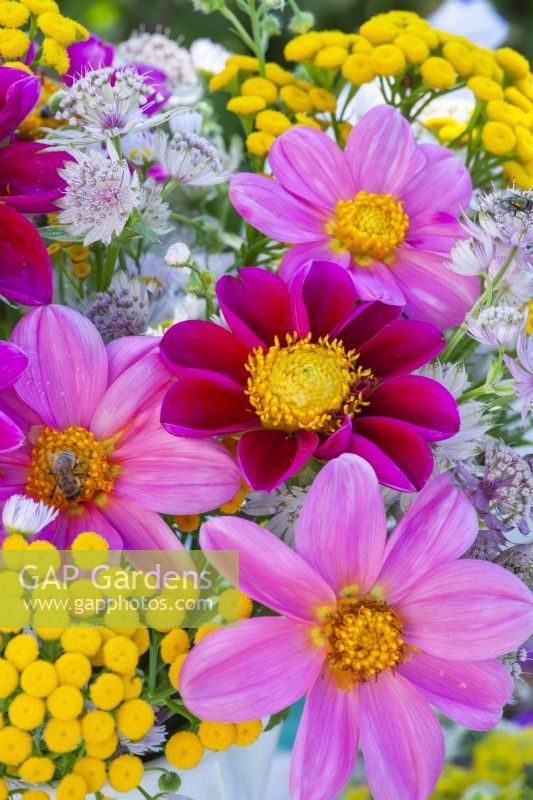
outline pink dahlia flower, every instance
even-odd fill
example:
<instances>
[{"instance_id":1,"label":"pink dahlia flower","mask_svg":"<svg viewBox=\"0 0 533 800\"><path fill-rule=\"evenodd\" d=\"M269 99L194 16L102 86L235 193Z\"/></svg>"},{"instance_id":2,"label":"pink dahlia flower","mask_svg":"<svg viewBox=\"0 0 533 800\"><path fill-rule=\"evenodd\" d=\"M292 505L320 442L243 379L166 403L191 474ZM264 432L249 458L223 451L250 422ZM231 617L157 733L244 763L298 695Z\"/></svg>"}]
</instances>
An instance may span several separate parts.
<instances>
[{"instance_id":1,"label":"pink dahlia flower","mask_svg":"<svg viewBox=\"0 0 533 800\"><path fill-rule=\"evenodd\" d=\"M427 322L399 319L401 309L378 302L357 303L355 286L344 269L335 264L318 262L302 271L289 289L279 276L258 268L241 269L240 280L226 275L216 283L221 310L232 331L206 321L187 321L171 326L162 339L162 352L167 364L181 379L170 387L163 402L161 419L166 430L179 436L203 437L224 434L241 434L238 444L238 460L244 477L254 489L270 491L296 472L312 457L328 460L346 451L357 453L373 466L381 483L406 492L422 489L434 466L428 442L446 439L457 432L460 424L456 402L444 386L429 378L408 374L434 357L445 343L439 330Z\"/></svg>"},{"instance_id":2,"label":"pink dahlia flower","mask_svg":"<svg viewBox=\"0 0 533 800\"><path fill-rule=\"evenodd\" d=\"M501 719L502 707L512 696L513 680L497 657L518 647L533 630L533 604L529 590L515 575L492 563L460 558L477 536L477 519L471 504L444 474L427 486L387 541L385 511L375 474L361 458L346 454L326 465L314 481L296 524L296 553L260 525L238 518L218 517L202 525L200 540L204 549L239 550L241 590L280 614L243 620L238 627L217 630L201 641L185 660L180 676L180 692L187 707L201 718L230 722L254 719L284 710L306 693L307 698L292 757L290 784L292 800L329 800L337 795L352 773L359 745L363 752L369 786L374 800L428 800L444 763L443 735L431 706L458 723L476 730L489 729Z\"/></svg>"},{"instance_id":3,"label":"pink dahlia flower","mask_svg":"<svg viewBox=\"0 0 533 800\"><path fill-rule=\"evenodd\" d=\"M236 209L250 224L271 238L293 245L282 258L281 275L290 281L302 265L312 260L334 261L349 270L360 298L404 306L407 316L434 323L441 328L460 324L479 295L479 279L455 274L443 264L457 239L465 236L458 222L458 216L469 203L472 187L468 170L444 147L417 143L408 123L396 109L383 105L370 110L353 129L343 152L326 134L308 127L294 127L278 138L271 148L269 160L275 179L248 173L239 174L231 179L230 197Z\"/></svg>"},{"instance_id":4,"label":"pink dahlia flower","mask_svg":"<svg viewBox=\"0 0 533 800\"><path fill-rule=\"evenodd\" d=\"M133 549L172 549L181 545L159 514L196 514L216 507L233 498L240 486L239 471L227 451L216 443L174 438L162 428L159 421L161 398L174 379L159 357L159 340L154 337L125 337L105 346L94 325L76 311L55 304L30 311L15 327L11 340L27 354L29 365L12 389L0 395L0 410L9 415L26 435L22 448L0 456L0 507L11 495L25 493L58 509L61 514L44 534L60 547L68 547L79 531L94 530L107 538L111 546Z\"/></svg>"},{"instance_id":5,"label":"pink dahlia flower","mask_svg":"<svg viewBox=\"0 0 533 800\"><path fill-rule=\"evenodd\" d=\"M0 341L0 392L9 388L17 381L26 368L28 363L27 359L23 352L16 346L8 342ZM24 434L16 423L6 414L0 410L0 452L6 452L17 448L24 442Z\"/></svg>"}]
</instances>

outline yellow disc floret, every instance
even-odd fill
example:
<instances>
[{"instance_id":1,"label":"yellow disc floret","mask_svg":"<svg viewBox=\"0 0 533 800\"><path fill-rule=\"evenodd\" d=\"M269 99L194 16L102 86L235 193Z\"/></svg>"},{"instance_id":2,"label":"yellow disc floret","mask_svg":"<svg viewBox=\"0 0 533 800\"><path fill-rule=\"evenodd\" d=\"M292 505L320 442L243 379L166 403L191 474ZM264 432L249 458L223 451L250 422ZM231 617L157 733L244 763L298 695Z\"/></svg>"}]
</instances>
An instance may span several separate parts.
<instances>
[{"instance_id":1,"label":"yellow disc floret","mask_svg":"<svg viewBox=\"0 0 533 800\"><path fill-rule=\"evenodd\" d=\"M125 792L130 791L137 787L143 777L144 771L143 763L139 757L127 754L119 757L113 760L109 768L109 781L113 789L120 792Z\"/></svg>"},{"instance_id":2,"label":"yellow disc floret","mask_svg":"<svg viewBox=\"0 0 533 800\"><path fill-rule=\"evenodd\" d=\"M19 2L14 2L11 0L3 0L0 4L0 25L6 28L18 28L24 25L27 21L29 17L29 13L27 8Z\"/></svg>"},{"instance_id":3,"label":"yellow disc floret","mask_svg":"<svg viewBox=\"0 0 533 800\"><path fill-rule=\"evenodd\" d=\"M326 226L326 232L334 235L338 243L339 249L348 249L363 266L367 258L384 260L391 256L397 247L403 243L409 226L409 219L403 208L403 204L388 194L373 194L361 191L351 200L340 200L336 207L336 219Z\"/></svg>"},{"instance_id":4,"label":"yellow disc floret","mask_svg":"<svg viewBox=\"0 0 533 800\"><path fill-rule=\"evenodd\" d=\"M310 334L302 338L295 333L286 335L286 344L282 345L276 336L274 345L265 352L262 348L256 348L250 353L246 367L249 375L246 393L264 427L290 432L300 429L313 430L319 432L333 432L341 426L344 415L357 413L365 403L359 386L361 381L370 377L370 371L356 366L358 355L353 351L346 351L337 339L330 342L327 336L312 343Z\"/></svg>"},{"instance_id":5,"label":"yellow disc floret","mask_svg":"<svg viewBox=\"0 0 533 800\"><path fill-rule=\"evenodd\" d=\"M235 724L236 732L235 744L242 747L251 745L258 739L262 731L263 727L261 720L254 720Z\"/></svg>"},{"instance_id":6,"label":"yellow disc floret","mask_svg":"<svg viewBox=\"0 0 533 800\"><path fill-rule=\"evenodd\" d=\"M43 738L49 750L56 753L67 753L76 749L79 744L81 736L81 728L80 723L76 720L59 720L51 718L47 723L44 730Z\"/></svg>"},{"instance_id":7,"label":"yellow disc floret","mask_svg":"<svg viewBox=\"0 0 533 800\"><path fill-rule=\"evenodd\" d=\"M5 726L0 732L0 762L9 766L15 766L26 760L30 756L32 748L32 740L30 734L17 728L10 726Z\"/></svg>"},{"instance_id":8,"label":"yellow disc floret","mask_svg":"<svg viewBox=\"0 0 533 800\"><path fill-rule=\"evenodd\" d=\"M12 663L18 670L22 670L31 663L37 659L39 653L39 649L37 641L34 636L27 634L20 634L9 641L6 647L5 654L6 659Z\"/></svg>"},{"instance_id":9,"label":"yellow disc floret","mask_svg":"<svg viewBox=\"0 0 533 800\"><path fill-rule=\"evenodd\" d=\"M124 697L124 684L122 679L117 675L113 673L103 673L90 685L90 698L97 708L108 711L117 707L122 701Z\"/></svg>"},{"instance_id":10,"label":"yellow disc floret","mask_svg":"<svg viewBox=\"0 0 533 800\"><path fill-rule=\"evenodd\" d=\"M16 668L10 661L0 658L0 698L3 699L9 697L19 684L19 674Z\"/></svg>"},{"instance_id":11,"label":"yellow disc floret","mask_svg":"<svg viewBox=\"0 0 533 800\"><path fill-rule=\"evenodd\" d=\"M28 694L34 697L40 698L44 698L51 694L58 684L58 680L57 673L54 666L49 662L40 659L33 662L26 667L22 673L21 678L21 688Z\"/></svg>"},{"instance_id":12,"label":"yellow disc floret","mask_svg":"<svg viewBox=\"0 0 533 800\"><path fill-rule=\"evenodd\" d=\"M88 786L83 776L75 774L68 774L61 779L58 784L56 790L56 800L84 800L88 791Z\"/></svg>"},{"instance_id":13,"label":"yellow disc floret","mask_svg":"<svg viewBox=\"0 0 533 800\"><path fill-rule=\"evenodd\" d=\"M26 760L19 768L19 774L21 779L29 783L36 784L44 783L50 781L53 777L55 769L54 761L47 757L37 757L33 756Z\"/></svg>"},{"instance_id":14,"label":"yellow disc floret","mask_svg":"<svg viewBox=\"0 0 533 800\"><path fill-rule=\"evenodd\" d=\"M131 741L137 741L145 736L154 724L154 712L152 707L147 701L140 699L133 699L125 702L119 707L117 714L117 727L119 731Z\"/></svg>"},{"instance_id":15,"label":"yellow disc floret","mask_svg":"<svg viewBox=\"0 0 533 800\"><path fill-rule=\"evenodd\" d=\"M40 435L32 451L31 461L26 488L29 494L61 510L66 510L86 501L93 500L98 494L111 492L113 486L107 452L90 431L78 426L73 426L60 431L47 427Z\"/></svg>"},{"instance_id":16,"label":"yellow disc floret","mask_svg":"<svg viewBox=\"0 0 533 800\"><path fill-rule=\"evenodd\" d=\"M186 731L175 733L167 742L165 748L165 755L169 763L177 769L191 769L197 766L201 761L204 751L204 747L198 735L194 733Z\"/></svg>"},{"instance_id":17,"label":"yellow disc floret","mask_svg":"<svg viewBox=\"0 0 533 800\"><path fill-rule=\"evenodd\" d=\"M8 714L11 724L20 729L29 731L34 729L42 723L45 715L45 704L43 700L29 695L22 692L12 700L8 709Z\"/></svg>"},{"instance_id":18,"label":"yellow disc floret","mask_svg":"<svg viewBox=\"0 0 533 800\"><path fill-rule=\"evenodd\" d=\"M232 723L225 723L209 721L202 721L199 726L198 735L203 745L211 750L218 751L224 751L236 742L236 726Z\"/></svg>"}]
</instances>

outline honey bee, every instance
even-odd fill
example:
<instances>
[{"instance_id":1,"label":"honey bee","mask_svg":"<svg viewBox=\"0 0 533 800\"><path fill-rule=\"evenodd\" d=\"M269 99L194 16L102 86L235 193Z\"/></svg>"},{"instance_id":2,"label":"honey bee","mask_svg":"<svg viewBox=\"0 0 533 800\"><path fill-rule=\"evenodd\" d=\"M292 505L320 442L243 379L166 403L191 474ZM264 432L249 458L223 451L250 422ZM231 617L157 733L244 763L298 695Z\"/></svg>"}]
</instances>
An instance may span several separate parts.
<instances>
[{"instance_id":1,"label":"honey bee","mask_svg":"<svg viewBox=\"0 0 533 800\"><path fill-rule=\"evenodd\" d=\"M58 490L66 500L71 502L76 500L81 493L83 486L81 478L87 477L88 473L79 471L81 465L75 454L70 451L62 451L53 455L49 458L50 466L49 473L55 480L55 485L50 497L51 501Z\"/></svg>"}]
</instances>

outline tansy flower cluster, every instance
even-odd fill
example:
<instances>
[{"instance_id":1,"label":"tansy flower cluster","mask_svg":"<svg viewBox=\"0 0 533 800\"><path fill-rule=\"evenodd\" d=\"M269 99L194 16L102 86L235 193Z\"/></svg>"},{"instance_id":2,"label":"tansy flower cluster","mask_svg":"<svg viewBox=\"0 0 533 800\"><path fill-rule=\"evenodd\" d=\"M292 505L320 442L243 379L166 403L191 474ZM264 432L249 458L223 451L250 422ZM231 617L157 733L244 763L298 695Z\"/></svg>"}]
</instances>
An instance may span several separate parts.
<instances>
[{"instance_id":1,"label":"tansy flower cluster","mask_svg":"<svg viewBox=\"0 0 533 800\"><path fill-rule=\"evenodd\" d=\"M105 626L95 627L94 615L86 615L79 625L65 615L64 626L58 627L58 611L51 616L34 619L32 632L22 632L28 620L13 619L13 627L1 629L0 696L4 713L0 721L0 763L10 776L28 787L53 783L57 800L69 800L100 792L107 782L116 792L126 792L136 788L145 772L141 754L164 749L169 763L178 770L191 769L201 761L205 750L222 751L233 745L250 746L261 734L263 724L259 720L230 724L183 717L181 728L170 735L159 720L160 710L179 697L179 674L190 649L207 634L235 616L246 617L252 613L252 600L235 589L227 589L219 596L217 622L200 627L192 641L186 629L162 627L163 620L153 619L155 627L149 632L137 617L123 613L107 620ZM11 533L3 542L2 555L6 569L0 571L0 589L8 607L22 592L19 571L29 558L37 563L39 576L44 579L50 567L58 569L59 553L51 543L38 539L28 544L21 533ZM108 542L96 533L84 532L72 543L73 562L84 570L105 562ZM91 597L90 582L82 577L71 586L70 595ZM60 598L61 586L47 594L41 586L40 598ZM0 791L7 790L5 782Z\"/></svg>"},{"instance_id":2,"label":"tansy flower cluster","mask_svg":"<svg viewBox=\"0 0 533 800\"><path fill-rule=\"evenodd\" d=\"M53 0L1 0L0 5L0 57L5 65L27 70L31 73L33 68L41 66L50 67L61 75L68 71L70 64L67 46L89 38L89 31L80 23L61 14L58 4Z\"/></svg>"}]
</instances>

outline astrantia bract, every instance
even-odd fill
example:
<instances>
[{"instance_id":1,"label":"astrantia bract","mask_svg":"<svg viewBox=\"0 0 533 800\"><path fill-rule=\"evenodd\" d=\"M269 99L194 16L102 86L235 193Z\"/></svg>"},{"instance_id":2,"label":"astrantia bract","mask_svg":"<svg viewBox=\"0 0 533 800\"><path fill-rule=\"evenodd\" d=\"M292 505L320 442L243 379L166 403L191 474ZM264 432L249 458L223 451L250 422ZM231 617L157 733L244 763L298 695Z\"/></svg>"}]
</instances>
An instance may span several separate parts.
<instances>
[{"instance_id":1,"label":"astrantia bract","mask_svg":"<svg viewBox=\"0 0 533 800\"><path fill-rule=\"evenodd\" d=\"M245 593L282 615L242 619L238 627L214 631L197 644L187 657L180 674L180 692L188 709L200 717L227 722L258 718L278 712L308 694L293 753L290 784L292 800L332 800L352 774L359 744L363 753L369 787L375 800L428 800L444 764L444 739L431 705L461 725L482 731L497 724L514 687L512 678L497 657L517 648L533 631L533 606L530 592L520 580L496 564L460 558L477 536L477 515L463 494L443 475L425 488L388 540L383 502L373 470L360 458L346 454L328 464L315 479L298 520L296 530L296 553L259 525L238 518L220 517L203 524L200 537L202 548L240 551L240 586Z\"/></svg>"},{"instance_id":2,"label":"astrantia bract","mask_svg":"<svg viewBox=\"0 0 533 800\"><path fill-rule=\"evenodd\" d=\"M429 323L399 318L401 309L379 303L357 303L356 290L346 271L334 263L314 262L289 289L279 277L258 268L241 269L239 279L225 276L216 283L220 306L231 332L211 322L185 321L171 327L162 340L162 352L169 366L181 379L168 390L161 409L164 427L175 435L200 437L239 433L238 458L244 477L254 489L270 491L303 467L312 456L327 460L347 451L358 453L374 467L381 483L403 491L419 491L432 473L433 461L428 442L449 438L460 429L456 402L445 388L429 378L408 374L433 358L445 345L440 331Z\"/></svg>"},{"instance_id":3,"label":"astrantia bract","mask_svg":"<svg viewBox=\"0 0 533 800\"><path fill-rule=\"evenodd\" d=\"M282 258L281 273L288 281L292 279L301 266L313 259L334 261L349 270L360 298L404 306L407 316L431 322L442 328L461 323L480 292L477 278L454 275L444 264L456 239L466 236L456 218L468 205L471 194L471 180L467 169L444 147L417 143L407 122L398 111L388 106L380 106L369 111L353 129L343 152L326 134L308 127L294 127L275 140L269 154L269 162L276 180L250 173L239 174L231 180L230 197L237 210L249 223L268 236L293 245Z\"/></svg>"}]
</instances>

